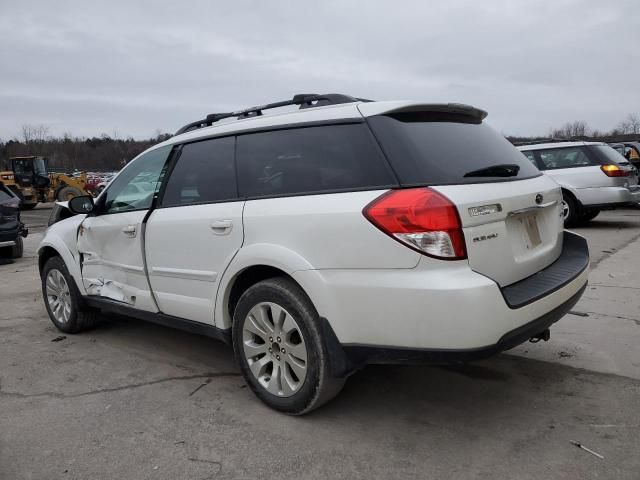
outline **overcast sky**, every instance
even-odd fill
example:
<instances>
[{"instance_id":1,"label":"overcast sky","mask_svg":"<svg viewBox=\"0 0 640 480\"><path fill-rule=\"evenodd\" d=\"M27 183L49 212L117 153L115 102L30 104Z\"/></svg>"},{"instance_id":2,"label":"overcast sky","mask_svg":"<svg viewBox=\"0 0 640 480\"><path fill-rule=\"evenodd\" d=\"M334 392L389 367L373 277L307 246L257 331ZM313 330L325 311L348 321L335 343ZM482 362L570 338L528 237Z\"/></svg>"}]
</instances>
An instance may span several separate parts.
<instances>
[{"instance_id":1,"label":"overcast sky","mask_svg":"<svg viewBox=\"0 0 640 480\"><path fill-rule=\"evenodd\" d=\"M469 103L489 111L488 122L505 134L546 134L551 126L579 119L598 129L611 129L630 112L640 112L640 6L637 0L550 0L543 2L515 0L429 1L237 1L135 1L117 2L0 0L0 139L19 135L22 124L45 124L54 136L66 132L80 136L107 135L152 137L158 129L169 132L206 114L291 98L294 93L337 92L375 99L416 99L428 101Z\"/></svg>"}]
</instances>

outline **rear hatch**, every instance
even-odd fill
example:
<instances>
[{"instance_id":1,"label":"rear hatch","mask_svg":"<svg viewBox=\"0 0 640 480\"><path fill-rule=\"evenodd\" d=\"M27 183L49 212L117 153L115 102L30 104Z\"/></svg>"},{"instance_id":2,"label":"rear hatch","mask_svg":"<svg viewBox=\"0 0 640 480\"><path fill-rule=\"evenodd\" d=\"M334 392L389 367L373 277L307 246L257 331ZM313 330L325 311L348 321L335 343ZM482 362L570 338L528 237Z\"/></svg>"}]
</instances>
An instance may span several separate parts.
<instances>
[{"instance_id":1,"label":"rear hatch","mask_svg":"<svg viewBox=\"0 0 640 480\"><path fill-rule=\"evenodd\" d=\"M428 186L444 195L456 205L463 229L469 262L472 269L492 279L501 286L506 286L533 275L556 260L562 251L563 224L561 214L561 192L559 186L551 179L545 176L502 136L483 123L484 112L468 107L453 106L449 111L442 105L435 110L425 106L414 106L369 116L365 103L361 108L403 187Z\"/></svg>"}]
</instances>

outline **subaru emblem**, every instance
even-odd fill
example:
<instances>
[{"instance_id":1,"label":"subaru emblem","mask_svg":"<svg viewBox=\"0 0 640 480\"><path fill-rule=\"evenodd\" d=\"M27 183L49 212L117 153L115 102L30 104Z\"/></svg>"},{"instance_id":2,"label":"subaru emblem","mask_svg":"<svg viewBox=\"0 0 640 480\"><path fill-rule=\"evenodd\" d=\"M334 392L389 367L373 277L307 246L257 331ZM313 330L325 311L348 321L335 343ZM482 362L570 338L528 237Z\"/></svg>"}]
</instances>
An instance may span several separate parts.
<instances>
[{"instance_id":1,"label":"subaru emblem","mask_svg":"<svg viewBox=\"0 0 640 480\"><path fill-rule=\"evenodd\" d=\"M540 193L538 193L535 198L535 203L539 205L542 204L544 198L542 194Z\"/></svg>"}]
</instances>

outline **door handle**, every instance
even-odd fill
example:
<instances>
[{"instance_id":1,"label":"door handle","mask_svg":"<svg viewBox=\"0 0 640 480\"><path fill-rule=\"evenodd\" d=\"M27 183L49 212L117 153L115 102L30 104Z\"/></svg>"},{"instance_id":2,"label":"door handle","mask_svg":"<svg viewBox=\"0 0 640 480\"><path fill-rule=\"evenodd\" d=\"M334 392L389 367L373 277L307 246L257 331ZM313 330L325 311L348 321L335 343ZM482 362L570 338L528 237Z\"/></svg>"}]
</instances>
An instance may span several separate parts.
<instances>
[{"instance_id":1,"label":"door handle","mask_svg":"<svg viewBox=\"0 0 640 480\"><path fill-rule=\"evenodd\" d=\"M122 231L124 234L130 237L135 237L136 235L136 226L134 225L128 225L123 228Z\"/></svg>"},{"instance_id":2,"label":"door handle","mask_svg":"<svg viewBox=\"0 0 640 480\"><path fill-rule=\"evenodd\" d=\"M231 220L217 220L219 221L213 221L210 225L210 227L215 235L225 235L231 232L233 224Z\"/></svg>"}]
</instances>

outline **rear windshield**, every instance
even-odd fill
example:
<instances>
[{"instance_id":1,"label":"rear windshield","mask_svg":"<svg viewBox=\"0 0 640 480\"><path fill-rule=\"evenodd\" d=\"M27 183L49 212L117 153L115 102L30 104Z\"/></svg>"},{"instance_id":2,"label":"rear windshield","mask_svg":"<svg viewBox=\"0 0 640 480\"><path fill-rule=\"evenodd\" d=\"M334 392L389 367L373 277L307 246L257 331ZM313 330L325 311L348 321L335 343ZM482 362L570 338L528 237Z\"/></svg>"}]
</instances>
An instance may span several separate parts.
<instances>
[{"instance_id":1,"label":"rear windshield","mask_svg":"<svg viewBox=\"0 0 640 480\"><path fill-rule=\"evenodd\" d=\"M390 116L375 116L368 119L371 127L403 185L433 185L479 183L518 180L535 177L542 174L513 145L487 125L462 117L409 113L403 113Z\"/></svg>"}]
</instances>

